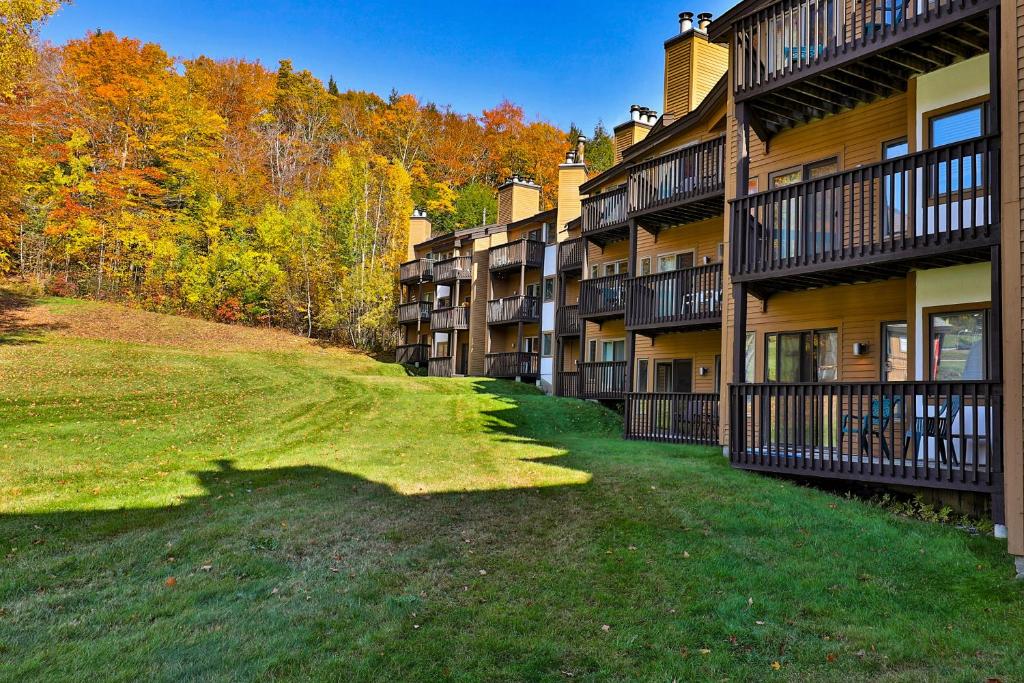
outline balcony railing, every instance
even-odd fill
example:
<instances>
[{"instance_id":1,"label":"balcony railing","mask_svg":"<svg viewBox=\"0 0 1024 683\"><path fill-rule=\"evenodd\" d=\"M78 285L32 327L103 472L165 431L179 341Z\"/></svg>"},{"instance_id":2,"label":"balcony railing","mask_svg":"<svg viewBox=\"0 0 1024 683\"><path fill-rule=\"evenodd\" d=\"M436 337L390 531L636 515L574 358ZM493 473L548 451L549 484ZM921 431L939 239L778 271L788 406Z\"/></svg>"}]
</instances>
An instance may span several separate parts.
<instances>
[{"instance_id":1,"label":"balcony railing","mask_svg":"<svg viewBox=\"0 0 1024 683\"><path fill-rule=\"evenodd\" d=\"M428 375L432 377L454 377L455 366L453 357L449 356L438 356L436 357L431 357L428 362Z\"/></svg>"},{"instance_id":2,"label":"balcony railing","mask_svg":"<svg viewBox=\"0 0 1024 683\"><path fill-rule=\"evenodd\" d=\"M861 103L869 102L906 92L909 79L987 52L996 53L998 46L986 13L999 6L995 0L794 0L778 0L737 19L731 26L734 36L732 68L736 102L750 105L748 118L757 135L766 140L779 131L849 109Z\"/></svg>"},{"instance_id":3,"label":"balcony railing","mask_svg":"<svg viewBox=\"0 0 1024 683\"><path fill-rule=\"evenodd\" d=\"M429 349L429 345L425 344L411 344L409 345L401 345L396 348L396 362L400 364L408 364L425 363L428 361Z\"/></svg>"},{"instance_id":4,"label":"balcony railing","mask_svg":"<svg viewBox=\"0 0 1024 683\"><path fill-rule=\"evenodd\" d=\"M720 263L643 276L626 281L626 298L629 303L625 311L627 328L634 329L712 325L721 323L722 309L722 267Z\"/></svg>"},{"instance_id":5,"label":"balcony railing","mask_svg":"<svg viewBox=\"0 0 1024 683\"><path fill-rule=\"evenodd\" d=\"M557 309L556 320L556 328L557 334L571 336L580 334L581 330L580 320L578 311L579 309L578 305L566 305Z\"/></svg>"},{"instance_id":6,"label":"balcony railing","mask_svg":"<svg viewBox=\"0 0 1024 683\"><path fill-rule=\"evenodd\" d=\"M1001 388L998 382L975 381L967 382L927 382L733 385L730 389L730 457L735 467L802 475L964 490L993 491L1001 486L1003 466L1001 408Z\"/></svg>"},{"instance_id":7,"label":"balcony railing","mask_svg":"<svg viewBox=\"0 0 1024 683\"><path fill-rule=\"evenodd\" d=\"M400 304L398 307L398 320L400 324L407 324L423 322L429 322L431 318L431 302L423 301Z\"/></svg>"},{"instance_id":8,"label":"balcony railing","mask_svg":"<svg viewBox=\"0 0 1024 683\"><path fill-rule=\"evenodd\" d=\"M486 373L488 377L497 378L516 378L537 377L539 373L540 360L538 354L522 352L504 352L502 353L493 353L485 355L486 365Z\"/></svg>"},{"instance_id":9,"label":"balcony railing","mask_svg":"<svg viewBox=\"0 0 1024 683\"><path fill-rule=\"evenodd\" d=\"M682 204L703 198L724 196L724 164L725 142L724 136L687 147L644 162L629 171L628 212L630 216L643 214L660 209L678 208ZM697 220L716 214L693 210L692 219ZM677 218L679 222L685 222L688 214L680 208ZM721 199L717 204L717 215L721 213L724 205Z\"/></svg>"},{"instance_id":10,"label":"balcony railing","mask_svg":"<svg viewBox=\"0 0 1024 683\"><path fill-rule=\"evenodd\" d=\"M932 149L734 200L730 270L736 281L789 277L789 283L817 285L830 283L807 275L817 271L875 267L879 262L910 262L935 258L945 264L952 253L982 250L998 242L999 206L998 196L999 162L998 137L988 136ZM891 275L893 270L882 268L882 275ZM979 259L965 256L962 261Z\"/></svg>"},{"instance_id":11,"label":"balcony railing","mask_svg":"<svg viewBox=\"0 0 1024 683\"><path fill-rule=\"evenodd\" d=\"M584 244L582 238L574 238L563 242L558 245L558 261L557 266L559 271L568 272L578 271L582 268Z\"/></svg>"},{"instance_id":12,"label":"balcony railing","mask_svg":"<svg viewBox=\"0 0 1024 683\"><path fill-rule=\"evenodd\" d=\"M626 279L626 273L582 280L580 284L579 314L580 318L602 318L623 316L625 308L624 286Z\"/></svg>"},{"instance_id":13,"label":"balcony railing","mask_svg":"<svg viewBox=\"0 0 1024 683\"><path fill-rule=\"evenodd\" d=\"M530 268L543 266L545 245L542 241L530 239L522 239L494 247L489 250L489 267L491 271L499 271L524 266Z\"/></svg>"},{"instance_id":14,"label":"balcony railing","mask_svg":"<svg viewBox=\"0 0 1024 683\"><path fill-rule=\"evenodd\" d=\"M427 259L418 259L400 265L400 282L403 284L414 284L431 281L432 277L432 270L433 262Z\"/></svg>"},{"instance_id":15,"label":"balcony railing","mask_svg":"<svg viewBox=\"0 0 1024 683\"><path fill-rule=\"evenodd\" d=\"M626 375L626 361L605 361L603 362L588 362L579 364L580 384L580 396L585 399L612 400L621 399L624 395Z\"/></svg>"},{"instance_id":16,"label":"balcony railing","mask_svg":"<svg viewBox=\"0 0 1024 683\"><path fill-rule=\"evenodd\" d=\"M433 281L436 283L449 283L458 280L470 280L472 276L472 257L468 256L460 256L440 261L436 261L433 265Z\"/></svg>"},{"instance_id":17,"label":"balcony railing","mask_svg":"<svg viewBox=\"0 0 1024 683\"><path fill-rule=\"evenodd\" d=\"M580 398L580 377L578 372L574 371L565 371L559 373L559 382L558 395L563 397L576 398Z\"/></svg>"},{"instance_id":18,"label":"balcony railing","mask_svg":"<svg viewBox=\"0 0 1024 683\"><path fill-rule=\"evenodd\" d=\"M494 325L520 323L535 323L540 321L540 301L537 297L527 296L513 296L489 301L487 309L487 323Z\"/></svg>"},{"instance_id":19,"label":"balcony railing","mask_svg":"<svg viewBox=\"0 0 1024 683\"><path fill-rule=\"evenodd\" d=\"M734 53L735 92L738 96L831 63L860 52L876 51L914 36L927 28L934 29L952 20L973 14L987 5L976 0L929 0L925 2L907 2L891 0L782 0L738 20L735 26L736 46ZM967 43L953 52L957 53L971 44Z\"/></svg>"},{"instance_id":20,"label":"balcony railing","mask_svg":"<svg viewBox=\"0 0 1024 683\"><path fill-rule=\"evenodd\" d=\"M625 437L631 439L693 444L714 445L719 444L719 412L720 396L716 393L631 393L626 395L625 410Z\"/></svg>"},{"instance_id":21,"label":"balcony railing","mask_svg":"<svg viewBox=\"0 0 1024 683\"><path fill-rule=\"evenodd\" d=\"M434 330L464 330L469 328L469 306L457 306L453 307L434 309L431 313L431 328Z\"/></svg>"},{"instance_id":22,"label":"balcony railing","mask_svg":"<svg viewBox=\"0 0 1024 683\"><path fill-rule=\"evenodd\" d=\"M625 228L627 219L627 186L617 188L582 200L582 233L584 237L590 237L608 230ZM621 235L628 236L628 231Z\"/></svg>"}]
</instances>

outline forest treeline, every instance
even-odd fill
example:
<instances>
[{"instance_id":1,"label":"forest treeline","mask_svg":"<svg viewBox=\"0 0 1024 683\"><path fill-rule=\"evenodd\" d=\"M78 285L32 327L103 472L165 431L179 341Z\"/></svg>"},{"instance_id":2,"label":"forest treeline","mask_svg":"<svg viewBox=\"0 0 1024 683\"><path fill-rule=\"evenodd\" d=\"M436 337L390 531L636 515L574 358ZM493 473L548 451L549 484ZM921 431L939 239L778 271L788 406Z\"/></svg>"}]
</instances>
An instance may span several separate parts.
<instances>
[{"instance_id":1,"label":"forest treeline","mask_svg":"<svg viewBox=\"0 0 1024 683\"><path fill-rule=\"evenodd\" d=\"M173 59L160 46L99 31L58 47L30 41L0 49L0 271L37 282L53 293L128 301L148 308L246 324L275 325L367 349L388 347L395 337L396 268L405 257L407 220L414 206L426 207L439 231L471 226L496 217L496 186L514 173L533 178L545 188L545 204L554 204L558 165L578 130L564 131L544 121L528 119L520 107L505 101L479 115L464 114L396 93L384 98L369 92L343 91L332 79L326 84L285 60L273 71L251 60ZM599 126L590 144L591 165L610 164L611 142ZM28 39L38 18L26 20Z\"/></svg>"}]
</instances>

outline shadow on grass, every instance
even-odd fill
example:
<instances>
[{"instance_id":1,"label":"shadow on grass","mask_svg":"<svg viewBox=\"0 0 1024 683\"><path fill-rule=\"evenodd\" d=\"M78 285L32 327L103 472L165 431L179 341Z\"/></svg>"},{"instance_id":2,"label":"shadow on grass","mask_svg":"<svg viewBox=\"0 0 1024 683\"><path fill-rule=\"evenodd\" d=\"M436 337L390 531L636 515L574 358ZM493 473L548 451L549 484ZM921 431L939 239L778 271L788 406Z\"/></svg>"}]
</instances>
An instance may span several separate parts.
<instances>
[{"instance_id":1,"label":"shadow on grass","mask_svg":"<svg viewBox=\"0 0 1024 683\"><path fill-rule=\"evenodd\" d=\"M0 345L16 346L40 343L40 335L46 332L67 328L64 324L46 320L34 320L31 311L38 304L31 297L6 290L0 289Z\"/></svg>"}]
</instances>

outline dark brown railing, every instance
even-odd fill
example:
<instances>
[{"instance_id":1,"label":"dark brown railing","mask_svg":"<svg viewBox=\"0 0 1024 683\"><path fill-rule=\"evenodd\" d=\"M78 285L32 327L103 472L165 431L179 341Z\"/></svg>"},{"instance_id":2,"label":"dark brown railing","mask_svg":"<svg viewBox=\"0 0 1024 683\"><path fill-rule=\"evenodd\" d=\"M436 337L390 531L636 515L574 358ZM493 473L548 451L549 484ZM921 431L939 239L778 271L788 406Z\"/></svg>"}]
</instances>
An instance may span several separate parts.
<instances>
[{"instance_id":1,"label":"dark brown railing","mask_svg":"<svg viewBox=\"0 0 1024 683\"><path fill-rule=\"evenodd\" d=\"M948 145L734 200L731 251L731 272L735 277L784 275L795 269L811 270L856 265L858 261L876 262L887 257L898 259L939 251L989 245L998 238L999 209L998 192L999 164L999 138L991 136Z\"/></svg>"},{"instance_id":2,"label":"dark brown railing","mask_svg":"<svg viewBox=\"0 0 1024 683\"><path fill-rule=\"evenodd\" d=\"M575 271L582 268L584 247L582 238L574 238L563 242L558 245L558 258L557 267L559 271Z\"/></svg>"},{"instance_id":3,"label":"dark brown railing","mask_svg":"<svg viewBox=\"0 0 1024 683\"><path fill-rule=\"evenodd\" d=\"M433 281L437 283L452 282L458 280L470 280L472 276L472 257L468 256L459 256L441 261L436 261L433 265Z\"/></svg>"},{"instance_id":4,"label":"dark brown railing","mask_svg":"<svg viewBox=\"0 0 1024 683\"><path fill-rule=\"evenodd\" d=\"M538 354L522 352L506 352L502 353L493 353L485 355L486 363L486 373L488 377L499 378L534 377L539 375L540 358Z\"/></svg>"},{"instance_id":5,"label":"dark brown railing","mask_svg":"<svg viewBox=\"0 0 1024 683\"><path fill-rule=\"evenodd\" d=\"M559 386L558 395L563 397L576 398L580 398L580 380L579 373L575 371L565 371L559 373L560 382Z\"/></svg>"},{"instance_id":6,"label":"dark brown railing","mask_svg":"<svg viewBox=\"0 0 1024 683\"><path fill-rule=\"evenodd\" d=\"M627 190L626 185L582 200L582 232L584 236L597 233L607 228L619 226L625 223L627 219Z\"/></svg>"},{"instance_id":7,"label":"dark brown railing","mask_svg":"<svg viewBox=\"0 0 1024 683\"><path fill-rule=\"evenodd\" d=\"M416 323L421 322L429 322L431 318L431 302L423 301L399 304L398 308L398 320L400 324Z\"/></svg>"},{"instance_id":8,"label":"dark brown railing","mask_svg":"<svg viewBox=\"0 0 1024 683\"><path fill-rule=\"evenodd\" d=\"M579 363L581 397L587 399L621 399L625 390L626 370L626 361L605 361L601 362Z\"/></svg>"},{"instance_id":9,"label":"dark brown railing","mask_svg":"<svg viewBox=\"0 0 1024 683\"><path fill-rule=\"evenodd\" d=\"M527 296L513 296L489 301L487 308L487 324L506 324L522 322L527 323L535 323L540 321L540 301L537 297Z\"/></svg>"},{"instance_id":10,"label":"dark brown railing","mask_svg":"<svg viewBox=\"0 0 1024 683\"><path fill-rule=\"evenodd\" d=\"M447 356L443 357L433 357L428 360L428 375L432 377L445 377L447 378L454 377L454 372L455 366L453 357Z\"/></svg>"},{"instance_id":11,"label":"dark brown railing","mask_svg":"<svg viewBox=\"0 0 1024 683\"><path fill-rule=\"evenodd\" d=\"M631 328L694 323L711 323L722 320L722 265L719 263L638 277L626 281L626 326Z\"/></svg>"},{"instance_id":12,"label":"dark brown railing","mask_svg":"<svg viewBox=\"0 0 1024 683\"><path fill-rule=\"evenodd\" d=\"M957 489L989 491L1000 486L1003 468L1000 383L973 380L969 382L927 382L733 385L730 389L730 458L736 467L817 476Z\"/></svg>"},{"instance_id":13,"label":"dark brown railing","mask_svg":"<svg viewBox=\"0 0 1024 683\"><path fill-rule=\"evenodd\" d=\"M578 305L567 305L558 308L556 316L556 330L559 335L580 335L581 327L578 311Z\"/></svg>"},{"instance_id":14,"label":"dark brown railing","mask_svg":"<svg viewBox=\"0 0 1024 683\"><path fill-rule=\"evenodd\" d=\"M624 285L627 278L625 274L620 274L583 280L580 283L579 314L581 318L606 316L611 317L622 315L625 309Z\"/></svg>"},{"instance_id":15,"label":"dark brown railing","mask_svg":"<svg viewBox=\"0 0 1024 683\"><path fill-rule=\"evenodd\" d=\"M428 361L429 345L425 344L412 344L408 345L401 345L396 348L396 362L400 364L407 364L424 363Z\"/></svg>"},{"instance_id":16,"label":"dark brown railing","mask_svg":"<svg viewBox=\"0 0 1024 683\"><path fill-rule=\"evenodd\" d=\"M977 0L929 0L925 2L910 2L891 0L781 0L737 21L735 25L735 40L733 68L736 95L767 87L780 80L828 63L865 47L869 50L882 49L890 39L896 40L959 15L976 12Z\"/></svg>"},{"instance_id":17,"label":"dark brown railing","mask_svg":"<svg viewBox=\"0 0 1024 683\"><path fill-rule=\"evenodd\" d=\"M432 277L432 261L425 259L418 259L400 265L400 282L404 284L409 284L430 281Z\"/></svg>"},{"instance_id":18,"label":"dark brown railing","mask_svg":"<svg viewBox=\"0 0 1024 683\"><path fill-rule=\"evenodd\" d=\"M541 241L530 239L521 239L505 244L490 248L489 253L489 270L501 270L525 265L527 267L539 267L543 266L545 244Z\"/></svg>"},{"instance_id":19,"label":"dark brown railing","mask_svg":"<svg viewBox=\"0 0 1024 683\"><path fill-rule=\"evenodd\" d=\"M626 395L625 410L625 437L631 439L693 444L714 445L719 444L719 393L631 393Z\"/></svg>"},{"instance_id":20,"label":"dark brown railing","mask_svg":"<svg viewBox=\"0 0 1024 683\"><path fill-rule=\"evenodd\" d=\"M431 312L431 328L435 330L464 330L469 328L469 306L458 306L454 307L436 309Z\"/></svg>"},{"instance_id":21,"label":"dark brown railing","mask_svg":"<svg viewBox=\"0 0 1024 683\"><path fill-rule=\"evenodd\" d=\"M628 211L630 215L639 214L664 207L677 205L686 201L724 193L724 136L687 147L644 162L631 169L629 173Z\"/></svg>"}]
</instances>

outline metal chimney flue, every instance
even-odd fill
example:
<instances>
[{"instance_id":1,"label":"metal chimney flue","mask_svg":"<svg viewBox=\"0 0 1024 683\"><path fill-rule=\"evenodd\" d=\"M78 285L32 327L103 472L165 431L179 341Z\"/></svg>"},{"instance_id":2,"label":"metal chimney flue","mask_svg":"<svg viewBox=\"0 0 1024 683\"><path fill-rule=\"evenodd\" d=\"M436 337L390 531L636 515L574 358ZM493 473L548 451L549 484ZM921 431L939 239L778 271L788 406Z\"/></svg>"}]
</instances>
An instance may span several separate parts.
<instances>
[{"instance_id":1,"label":"metal chimney flue","mask_svg":"<svg viewBox=\"0 0 1024 683\"><path fill-rule=\"evenodd\" d=\"M698 23L698 30L704 33L706 33L712 19L713 14L706 12L697 15Z\"/></svg>"},{"instance_id":2,"label":"metal chimney flue","mask_svg":"<svg viewBox=\"0 0 1024 683\"><path fill-rule=\"evenodd\" d=\"M679 16L680 33L687 33L693 29L693 20L694 14L691 12L681 12Z\"/></svg>"}]
</instances>

